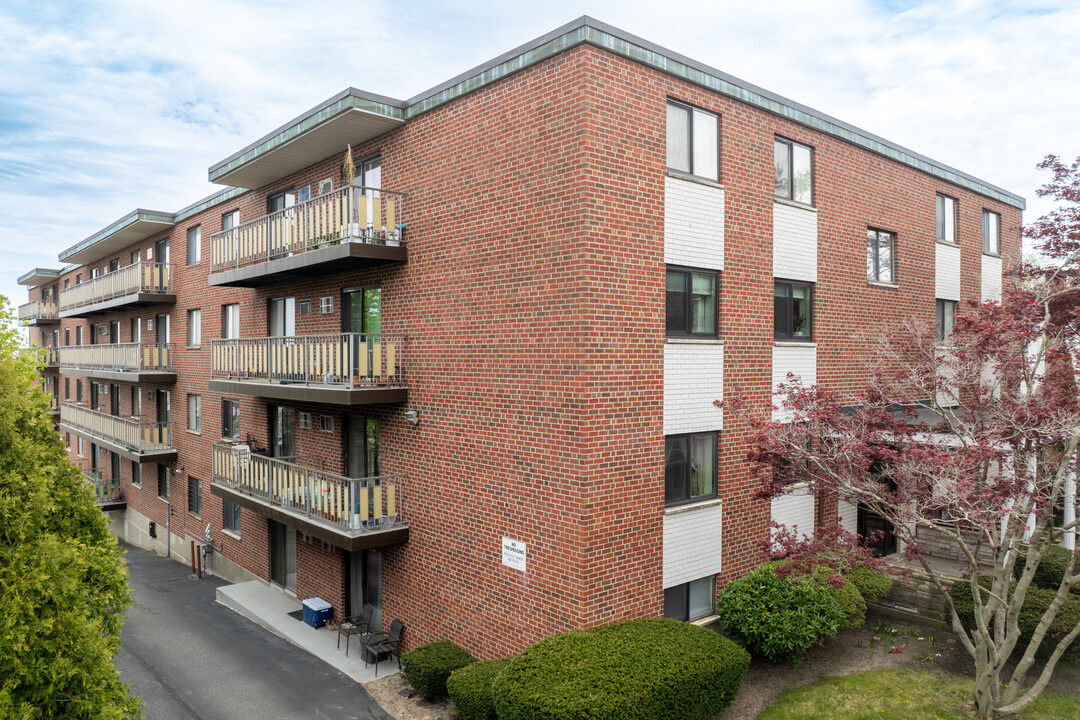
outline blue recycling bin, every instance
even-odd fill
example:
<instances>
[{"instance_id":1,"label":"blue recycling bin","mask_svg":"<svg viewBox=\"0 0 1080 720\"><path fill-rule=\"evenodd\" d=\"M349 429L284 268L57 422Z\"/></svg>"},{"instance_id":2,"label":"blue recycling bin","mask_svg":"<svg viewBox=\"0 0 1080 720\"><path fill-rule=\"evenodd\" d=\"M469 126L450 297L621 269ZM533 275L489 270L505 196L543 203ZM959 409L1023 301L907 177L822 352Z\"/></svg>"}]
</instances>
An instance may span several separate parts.
<instances>
[{"instance_id":1,"label":"blue recycling bin","mask_svg":"<svg viewBox=\"0 0 1080 720\"><path fill-rule=\"evenodd\" d=\"M304 622L310 625L314 628L318 628L324 625L332 619L332 608L331 604L320 598L316 597L303 600L302 605L302 617Z\"/></svg>"}]
</instances>

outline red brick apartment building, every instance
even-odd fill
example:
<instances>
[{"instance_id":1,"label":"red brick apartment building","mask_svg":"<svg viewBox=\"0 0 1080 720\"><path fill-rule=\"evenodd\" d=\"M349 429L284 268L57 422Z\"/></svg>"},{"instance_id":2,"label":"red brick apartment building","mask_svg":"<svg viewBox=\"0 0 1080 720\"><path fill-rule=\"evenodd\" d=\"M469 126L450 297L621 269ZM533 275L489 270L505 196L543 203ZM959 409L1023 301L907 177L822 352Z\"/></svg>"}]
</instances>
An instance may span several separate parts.
<instances>
[{"instance_id":1,"label":"red brick apartment building","mask_svg":"<svg viewBox=\"0 0 1080 720\"><path fill-rule=\"evenodd\" d=\"M339 617L371 604L383 624L401 617L408 647L448 637L483 657L505 656L546 635L640 616L709 617L717 588L753 565L770 516L805 530L838 514L849 528L872 528L877 518L807 496L757 501L742 428L711 404L741 388L762 404L788 371L834 388L855 390L866 377L858 333L893 318L950 316L961 298L1000 296L1003 267L1019 254L1022 198L837 120L589 18L582 18L404 102L349 88L209 168L209 177L225 189L175 213L137 210L59 254L63 269L35 269L22 276L32 301L19 310L35 341L50 348L45 378L71 458L98 479L99 497L120 537L185 559L210 530L209 570L231 580L260 579L300 598L323 597ZM356 162L351 185L342 170L347 144Z\"/></svg>"}]
</instances>

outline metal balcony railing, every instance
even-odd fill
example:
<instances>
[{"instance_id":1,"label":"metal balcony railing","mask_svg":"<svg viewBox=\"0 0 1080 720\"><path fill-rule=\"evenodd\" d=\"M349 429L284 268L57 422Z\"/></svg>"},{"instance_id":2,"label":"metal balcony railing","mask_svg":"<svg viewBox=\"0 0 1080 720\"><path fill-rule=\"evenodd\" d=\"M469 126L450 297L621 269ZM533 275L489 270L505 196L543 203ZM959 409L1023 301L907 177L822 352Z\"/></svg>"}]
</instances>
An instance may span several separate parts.
<instances>
[{"instance_id":1,"label":"metal balcony railing","mask_svg":"<svg viewBox=\"0 0 1080 720\"><path fill-rule=\"evenodd\" d=\"M89 436L113 443L133 452L146 452L171 450L169 428L167 424L159 423L145 423L103 413L80 405L64 402L60 405L60 422L71 427L84 432Z\"/></svg>"},{"instance_id":2,"label":"metal balcony railing","mask_svg":"<svg viewBox=\"0 0 1080 720\"><path fill-rule=\"evenodd\" d=\"M212 448L212 482L223 484L273 506L288 508L351 533L358 533L389 529L406 524L401 504L401 486L406 477L400 474L358 479L349 478L281 459L252 454L246 445L215 444Z\"/></svg>"},{"instance_id":3,"label":"metal balcony railing","mask_svg":"<svg viewBox=\"0 0 1080 720\"><path fill-rule=\"evenodd\" d=\"M84 476L90 484L94 487L96 504L100 505L119 502L123 502L122 483L119 479L107 480L103 479L99 470L91 470L83 471Z\"/></svg>"},{"instance_id":4,"label":"metal balcony railing","mask_svg":"<svg viewBox=\"0 0 1080 720\"><path fill-rule=\"evenodd\" d=\"M110 272L84 283L60 290L59 297L59 311L62 312L133 294L144 293L168 294L169 290L169 265L165 263L150 262L140 260L126 267Z\"/></svg>"},{"instance_id":5,"label":"metal balcony railing","mask_svg":"<svg viewBox=\"0 0 1080 720\"><path fill-rule=\"evenodd\" d=\"M104 370L122 372L157 371L170 371L170 344L117 343L113 344L73 346L66 346L59 348L59 363L61 368L73 369Z\"/></svg>"},{"instance_id":6,"label":"metal balcony railing","mask_svg":"<svg viewBox=\"0 0 1080 720\"><path fill-rule=\"evenodd\" d=\"M263 262L343 242L371 244L400 245L404 239L406 194L385 189L351 185L256 219L211 236L211 273Z\"/></svg>"},{"instance_id":7,"label":"metal balcony railing","mask_svg":"<svg viewBox=\"0 0 1080 720\"><path fill-rule=\"evenodd\" d=\"M351 389L405 387L404 358L406 336L356 333L334 333L321 335L211 340L211 378L234 379L281 383L313 384Z\"/></svg>"},{"instance_id":8,"label":"metal balcony railing","mask_svg":"<svg viewBox=\"0 0 1080 720\"><path fill-rule=\"evenodd\" d=\"M58 319L58 314L56 302L51 301L33 301L19 306L18 311L18 318L21 324L27 324L30 322L39 320Z\"/></svg>"}]
</instances>

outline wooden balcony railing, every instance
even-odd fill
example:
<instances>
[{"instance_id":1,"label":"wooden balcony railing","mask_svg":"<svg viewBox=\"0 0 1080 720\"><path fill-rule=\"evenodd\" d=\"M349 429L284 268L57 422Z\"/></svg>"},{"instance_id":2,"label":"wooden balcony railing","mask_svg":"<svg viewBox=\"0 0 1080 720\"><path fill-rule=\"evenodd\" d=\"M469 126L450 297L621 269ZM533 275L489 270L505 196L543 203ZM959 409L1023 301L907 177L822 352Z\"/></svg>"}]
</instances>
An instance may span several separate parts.
<instances>
[{"instance_id":1,"label":"wooden balcony railing","mask_svg":"<svg viewBox=\"0 0 1080 720\"><path fill-rule=\"evenodd\" d=\"M96 411L84 406L63 402L60 407L60 423L84 432L89 436L113 443L133 452L146 452L171 450L169 428L167 424L157 423L144 423Z\"/></svg>"},{"instance_id":2,"label":"wooden balcony railing","mask_svg":"<svg viewBox=\"0 0 1080 720\"><path fill-rule=\"evenodd\" d=\"M399 245L403 242L406 194L389 190L354 185L345 187L310 200L272 213L211 236L211 272L230 270L344 242L372 244Z\"/></svg>"},{"instance_id":3,"label":"wooden balcony railing","mask_svg":"<svg viewBox=\"0 0 1080 720\"><path fill-rule=\"evenodd\" d=\"M71 346L59 347L59 362L61 368L75 369L104 370L122 372L157 371L170 371L170 345L166 344L119 343L115 344Z\"/></svg>"},{"instance_id":4,"label":"wooden balcony railing","mask_svg":"<svg viewBox=\"0 0 1080 720\"><path fill-rule=\"evenodd\" d=\"M18 311L18 318L21 324L27 324L33 321L44 320L53 320L58 319L58 312L56 303L52 301L33 301L19 306Z\"/></svg>"},{"instance_id":5,"label":"wooden balcony railing","mask_svg":"<svg viewBox=\"0 0 1080 720\"><path fill-rule=\"evenodd\" d=\"M293 462L252 454L246 445L215 444L212 448L212 482L223 484L270 505L289 509L352 534L390 529L404 525L405 521L401 506L401 485L405 479L405 475L388 475L358 479L345 477Z\"/></svg>"},{"instance_id":6,"label":"wooden balcony railing","mask_svg":"<svg viewBox=\"0 0 1080 720\"><path fill-rule=\"evenodd\" d=\"M59 294L59 311L62 312L133 294L146 293L167 294L169 290L169 265L164 263L150 262L140 260L128 266L100 276L92 280L61 290Z\"/></svg>"},{"instance_id":7,"label":"wooden balcony railing","mask_svg":"<svg viewBox=\"0 0 1080 720\"><path fill-rule=\"evenodd\" d=\"M229 339L212 339L211 344L211 378L249 380L278 383L299 383L342 387L347 389L405 387L404 356L406 337L378 334L337 333L305 336Z\"/></svg>"},{"instance_id":8,"label":"wooden balcony railing","mask_svg":"<svg viewBox=\"0 0 1080 720\"><path fill-rule=\"evenodd\" d=\"M102 478L99 470L86 470L83 474L86 479L94 487L96 504L101 505L120 502L123 502L122 484L119 479L105 480Z\"/></svg>"}]
</instances>

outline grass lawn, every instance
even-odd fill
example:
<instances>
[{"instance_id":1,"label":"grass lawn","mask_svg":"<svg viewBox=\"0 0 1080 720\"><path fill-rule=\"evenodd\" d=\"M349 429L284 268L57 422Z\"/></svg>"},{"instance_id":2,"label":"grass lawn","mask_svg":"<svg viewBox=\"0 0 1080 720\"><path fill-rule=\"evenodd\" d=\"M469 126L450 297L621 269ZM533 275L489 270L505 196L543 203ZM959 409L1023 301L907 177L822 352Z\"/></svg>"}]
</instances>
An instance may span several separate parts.
<instances>
[{"instance_id":1,"label":"grass lawn","mask_svg":"<svg viewBox=\"0 0 1080 720\"><path fill-rule=\"evenodd\" d=\"M972 710L973 683L970 679L918 670L880 670L874 672L827 678L814 684L788 692L759 716L757 720L867 720L871 719L924 720L967 720L975 716ZM1020 716L1021 720L1080 720L1080 698L1066 694L1044 692L1041 697Z\"/></svg>"}]
</instances>

